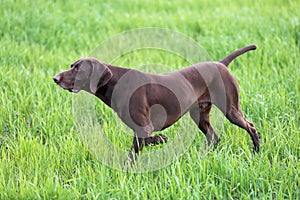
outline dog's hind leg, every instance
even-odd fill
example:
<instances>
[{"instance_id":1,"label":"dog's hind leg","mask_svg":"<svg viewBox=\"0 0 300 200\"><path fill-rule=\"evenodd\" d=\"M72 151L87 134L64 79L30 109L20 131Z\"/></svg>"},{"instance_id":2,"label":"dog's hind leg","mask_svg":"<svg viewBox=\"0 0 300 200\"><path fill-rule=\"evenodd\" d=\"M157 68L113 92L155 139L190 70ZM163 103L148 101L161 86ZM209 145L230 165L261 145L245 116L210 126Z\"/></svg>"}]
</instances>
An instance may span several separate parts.
<instances>
[{"instance_id":1,"label":"dog's hind leg","mask_svg":"<svg viewBox=\"0 0 300 200\"><path fill-rule=\"evenodd\" d=\"M239 95L239 91L237 82L234 78L230 78L230 80L226 85L226 90L227 92L225 105L224 102L216 102L216 106L222 110L222 111L228 120L232 123L242 128L248 132L253 142L254 148L254 149L257 153L259 150L260 142L260 138L256 129L253 124L253 123L249 122L244 116L240 106ZM221 108L226 108L227 109L223 109Z\"/></svg>"},{"instance_id":2,"label":"dog's hind leg","mask_svg":"<svg viewBox=\"0 0 300 200\"><path fill-rule=\"evenodd\" d=\"M238 108L232 108L226 115L227 119L234 124L246 130L249 134L253 142L254 148L254 149L257 153L259 150L260 142L260 138L256 129L253 124L254 123L249 122L243 115L241 110L238 106Z\"/></svg>"},{"instance_id":3,"label":"dog's hind leg","mask_svg":"<svg viewBox=\"0 0 300 200\"><path fill-rule=\"evenodd\" d=\"M200 130L205 134L209 146L213 143L215 147L219 142L219 140L220 140L218 135L214 130L210 123L210 116L209 116L212 105L212 104L208 102L206 103L200 103L194 107L190 110L190 115L193 120L197 125Z\"/></svg>"}]
</instances>

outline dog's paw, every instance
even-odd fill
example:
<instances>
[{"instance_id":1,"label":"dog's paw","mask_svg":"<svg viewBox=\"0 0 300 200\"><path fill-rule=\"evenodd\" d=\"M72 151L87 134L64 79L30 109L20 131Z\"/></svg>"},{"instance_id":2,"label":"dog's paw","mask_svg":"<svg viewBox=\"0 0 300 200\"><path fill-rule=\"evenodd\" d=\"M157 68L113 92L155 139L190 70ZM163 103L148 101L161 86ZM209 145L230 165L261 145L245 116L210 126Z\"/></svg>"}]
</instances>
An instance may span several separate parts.
<instances>
[{"instance_id":1,"label":"dog's paw","mask_svg":"<svg viewBox=\"0 0 300 200\"><path fill-rule=\"evenodd\" d=\"M145 143L145 146L150 145L154 145L166 143L168 140L167 136L166 136L163 134L157 134L159 135L152 136L144 139Z\"/></svg>"},{"instance_id":2,"label":"dog's paw","mask_svg":"<svg viewBox=\"0 0 300 200\"><path fill-rule=\"evenodd\" d=\"M162 134L159 134L153 137L156 137L159 144L162 143L166 143L168 141L168 137L166 135Z\"/></svg>"}]
</instances>

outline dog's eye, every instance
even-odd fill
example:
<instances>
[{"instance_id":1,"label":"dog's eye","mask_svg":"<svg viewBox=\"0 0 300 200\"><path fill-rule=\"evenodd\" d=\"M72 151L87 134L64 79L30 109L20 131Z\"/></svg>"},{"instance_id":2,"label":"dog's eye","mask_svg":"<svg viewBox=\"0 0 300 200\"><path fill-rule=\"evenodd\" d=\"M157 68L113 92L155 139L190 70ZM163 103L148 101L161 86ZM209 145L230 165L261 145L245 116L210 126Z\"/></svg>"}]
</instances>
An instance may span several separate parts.
<instances>
[{"instance_id":1,"label":"dog's eye","mask_svg":"<svg viewBox=\"0 0 300 200\"><path fill-rule=\"evenodd\" d=\"M80 68L77 66L75 66L74 69L76 71L80 71Z\"/></svg>"}]
</instances>

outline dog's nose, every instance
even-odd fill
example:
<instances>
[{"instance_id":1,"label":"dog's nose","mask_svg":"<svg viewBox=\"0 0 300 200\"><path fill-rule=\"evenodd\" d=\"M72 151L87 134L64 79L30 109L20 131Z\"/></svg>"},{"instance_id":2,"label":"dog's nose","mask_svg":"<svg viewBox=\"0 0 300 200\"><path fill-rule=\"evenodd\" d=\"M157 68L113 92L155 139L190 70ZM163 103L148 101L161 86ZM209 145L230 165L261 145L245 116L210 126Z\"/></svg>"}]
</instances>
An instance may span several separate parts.
<instances>
[{"instance_id":1,"label":"dog's nose","mask_svg":"<svg viewBox=\"0 0 300 200\"><path fill-rule=\"evenodd\" d=\"M54 77L53 79L55 83L58 83L60 81L56 78L58 77Z\"/></svg>"},{"instance_id":2,"label":"dog's nose","mask_svg":"<svg viewBox=\"0 0 300 200\"><path fill-rule=\"evenodd\" d=\"M60 77L59 76L55 76L53 79L55 83L59 83L60 81Z\"/></svg>"}]
</instances>

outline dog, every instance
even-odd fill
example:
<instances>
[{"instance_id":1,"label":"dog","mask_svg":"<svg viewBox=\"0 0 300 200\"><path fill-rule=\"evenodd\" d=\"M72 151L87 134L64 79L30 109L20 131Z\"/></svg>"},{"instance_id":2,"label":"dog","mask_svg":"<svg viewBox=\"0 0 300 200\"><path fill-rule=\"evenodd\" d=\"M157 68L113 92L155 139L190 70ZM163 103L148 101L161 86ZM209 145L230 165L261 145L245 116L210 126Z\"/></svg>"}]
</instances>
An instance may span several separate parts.
<instances>
[{"instance_id":1,"label":"dog","mask_svg":"<svg viewBox=\"0 0 300 200\"><path fill-rule=\"evenodd\" d=\"M132 145L135 155L138 155L144 146L151 144L157 144L167 142L167 137L162 134L151 136L153 132L162 130L172 125L189 111L191 117L198 127L205 135L209 145L217 145L220 140L218 135L211 125L209 114L213 104L218 107L230 122L247 131L251 138L254 146L254 150L258 153L260 144L260 137L254 125L245 118L240 107L239 96L239 89L237 81L229 72L228 66L235 58L248 51L257 49L255 45L250 45L235 51L224 59L217 62L202 62L177 71L163 74L154 74L144 73L137 70L114 66L101 62L95 58L83 58L78 60L71 65L71 69L62 72L56 75L53 79L59 86L71 92L76 93L83 90L96 96L115 111L124 123L132 129L134 133ZM133 159L132 149L130 152L130 158Z\"/></svg>"}]
</instances>

